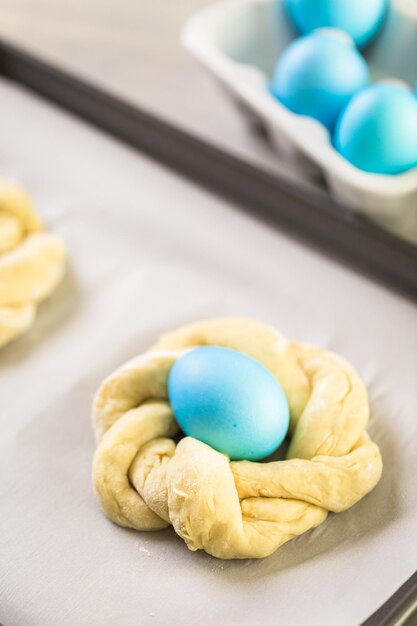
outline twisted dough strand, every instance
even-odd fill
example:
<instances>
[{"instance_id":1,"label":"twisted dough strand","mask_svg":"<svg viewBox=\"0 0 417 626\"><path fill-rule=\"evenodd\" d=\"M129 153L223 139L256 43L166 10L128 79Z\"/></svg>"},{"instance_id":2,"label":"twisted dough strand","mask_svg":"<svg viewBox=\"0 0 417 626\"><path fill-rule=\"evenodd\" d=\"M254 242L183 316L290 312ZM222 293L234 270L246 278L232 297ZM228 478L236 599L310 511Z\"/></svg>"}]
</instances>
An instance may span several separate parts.
<instances>
[{"instance_id":1,"label":"twisted dough strand","mask_svg":"<svg viewBox=\"0 0 417 626\"><path fill-rule=\"evenodd\" d=\"M0 347L4 345L27 330L33 324L37 304L48 296L55 288L63 276L65 261L64 247L58 238L42 231L42 225L26 193L16 186L0 181Z\"/></svg>"},{"instance_id":2,"label":"twisted dough strand","mask_svg":"<svg viewBox=\"0 0 417 626\"><path fill-rule=\"evenodd\" d=\"M326 351L288 341L272 329L253 321L236 319L215 319L190 325L162 337L149 352L130 361L105 380L95 398L93 420L99 442L93 462L93 482L100 503L107 516L118 524L142 530L159 529L171 524L192 550L202 549L219 558L260 558L270 554L286 541L322 523L330 511L338 512L347 509L373 489L381 475L382 463L378 447L371 442L365 430L369 417L366 389L353 368L340 358ZM268 463L234 462L205 444L187 436L176 444L172 438L178 429L167 399L167 381L172 364L187 350L200 345L219 345L242 351L263 363L280 380L290 404L292 437L286 460Z\"/></svg>"}]
</instances>

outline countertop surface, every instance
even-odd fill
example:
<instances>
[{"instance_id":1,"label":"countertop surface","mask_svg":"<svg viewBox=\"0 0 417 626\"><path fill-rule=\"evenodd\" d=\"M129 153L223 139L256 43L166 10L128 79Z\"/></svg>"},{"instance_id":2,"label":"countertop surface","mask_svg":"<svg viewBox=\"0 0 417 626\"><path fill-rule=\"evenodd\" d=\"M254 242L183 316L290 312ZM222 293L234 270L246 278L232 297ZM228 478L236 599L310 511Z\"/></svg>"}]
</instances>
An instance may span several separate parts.
<instances>
[{"instance_id":1,"label":"countertop surface","mask_svg":"<svg viewBox=\"0 0 417 626\"><path fill-rule=\"evenodd\" d=\"M183 50L180 42L181 30L187 18L200 9L212 3L206 0L76 0L0 0L0 37L59 67L76 75L137 106L141 107L199 137L250 162L270 170L277 170L305 185L312 185L283 160L277 157L266 144L252 133L213 79Z\"/></svg>"}]
</instances>

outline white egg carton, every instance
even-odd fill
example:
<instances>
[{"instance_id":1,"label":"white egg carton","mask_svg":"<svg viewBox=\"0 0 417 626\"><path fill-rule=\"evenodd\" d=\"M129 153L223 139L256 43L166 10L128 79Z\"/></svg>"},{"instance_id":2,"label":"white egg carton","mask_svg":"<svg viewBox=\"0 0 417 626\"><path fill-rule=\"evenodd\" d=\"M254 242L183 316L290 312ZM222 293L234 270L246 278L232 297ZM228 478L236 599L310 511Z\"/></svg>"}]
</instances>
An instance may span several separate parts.
<instances>
[{"instance_id":1,"label":"white egg carton","mask_svg":"<svg viewBox=\"0 0 417 626\"><path fill-rule=\"evenodd\" d=\"M417 244L417 168L397 176L384 176L363 172L341 157L333 147L328 131L315 120L292 113L270 95L266 89L278 56L297 35L290 25L281 0L223 0L197 13L188 20L182 32L182 40L184 47L221 82L240 109L257 118L265 125L275 148L309 176L319 173L324 177L334 198L355 209L402 237ZM417 0L392 0L389 13L382 32L365 53L373 81L396 78L414 86L417 82Z\"/></svg>"}]
</instances>

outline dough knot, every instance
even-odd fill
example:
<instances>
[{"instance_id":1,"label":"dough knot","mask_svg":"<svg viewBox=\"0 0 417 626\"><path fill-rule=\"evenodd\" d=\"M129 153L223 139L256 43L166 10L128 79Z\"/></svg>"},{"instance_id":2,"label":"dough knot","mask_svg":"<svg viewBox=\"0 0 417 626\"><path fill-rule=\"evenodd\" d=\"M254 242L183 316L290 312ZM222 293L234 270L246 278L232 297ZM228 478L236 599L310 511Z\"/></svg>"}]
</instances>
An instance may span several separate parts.
<instances>
[{"instance_id":1,"label":"dough knot","mask_svg":"<svg viewBox=\"0 0 417 626\"><path fill-rule=\"evenodd\" d=\"M27 194L16 186L0 180L0 348L24 332L33 324L37 304L47 297L55 288L62 278L65 264L65 251L62 243L57 237L43 231L41 222L34 209Z\"/></svg>"},{"instance_id":2,"label":"dough knot","mask_svg":"<svg viewBox=\"0 0 417 626\"><path fill-rule=\"evenodd\" d=\"M117 524L141 530L158 530L171 524L191 550L202 549L219 558L261 558L269 555L285 542L322 523L329 512L339 512L351 507L375 487L381 475L382 463L378 447L365 432L370 413L366 388L353 368L338 356L322 349L288 341L273 329L251 320L226 318L197 322L163 336L148 352L129 361L103 382L95 397L93 419L98 442L93 464L93 482L98 499L106 515ZM261 463L244 461L231 462L227 457L194 438L184 437L177 442L178 427L168 402L167 381L172 364L188 350L201 345L216 345L238 350L258 360L276 376L286 393L291 413L290 441L285 460Z\"/></svg>"}]
</instances>

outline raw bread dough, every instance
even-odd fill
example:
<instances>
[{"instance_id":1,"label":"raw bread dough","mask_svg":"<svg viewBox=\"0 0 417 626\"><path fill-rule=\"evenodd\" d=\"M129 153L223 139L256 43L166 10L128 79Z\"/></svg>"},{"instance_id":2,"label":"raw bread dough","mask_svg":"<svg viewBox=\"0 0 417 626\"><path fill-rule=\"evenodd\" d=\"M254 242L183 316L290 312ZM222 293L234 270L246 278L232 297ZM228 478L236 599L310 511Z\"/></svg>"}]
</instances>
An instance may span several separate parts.
<instances>
[{"instance_id":1,"label":"raw bread dough","mask_svg":"<svg viewBox=\"0 0 417 626\"><path fill-rule=\"evenodd\" d=\"M27 330L33 324L37 304L48 296L55 288L63 276L65 264L65 251L62 243L56 236L43 232L41 221L34 210L26 193L18 187L0 180L0 348Z\"/></svg>"},{"instance_id":2,"label":"raw bread dough","mask_svg":"<svg viewBox=\"0 0 417 626\"><path fill-rule=\"evenodd\" d=\"M273 329L251 320L226 318L198 322L163 336L147 353L128 362L104 381L95 397L93 412L94 428L99 442L93 462L93 483L100 503L107 516L117 524L141 530L161 529L171 524L191 550L202 549L219 558L261 558L269 555L285 542L322 523L329 511L338 512L349 508L375 487L382 473L382 461L378 447L371 441L365 429L369 418L369 408L366 388L352 367L333 353L287 340ZM286 460L267 463L231 462L227 457L194 438L185 437L176 444L172 437L179 432L167 398L167 382L170 370L176 359L190 349L202 345L218 345L241 351L258 360L276 376L286 393L291 413L291 440Z\"/></svg>"}]
</instances>

